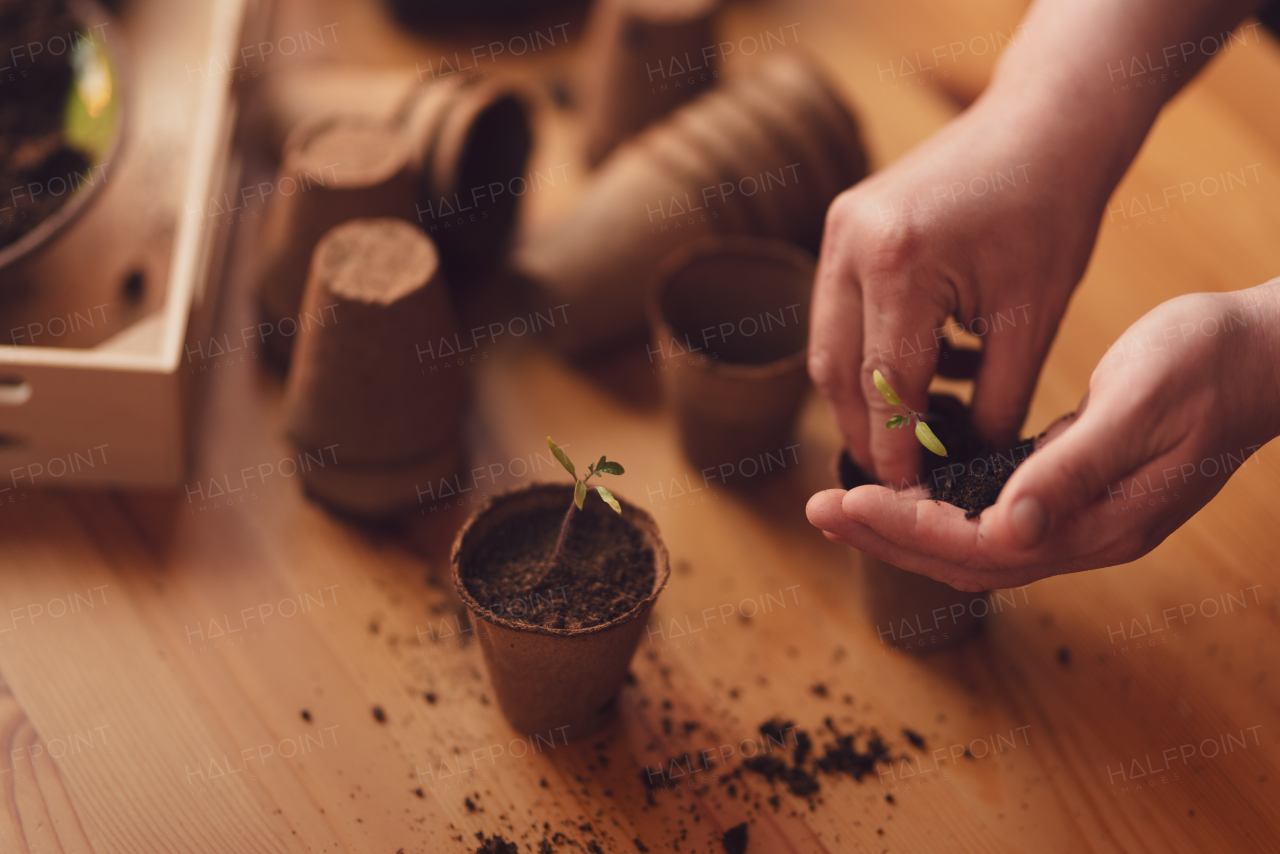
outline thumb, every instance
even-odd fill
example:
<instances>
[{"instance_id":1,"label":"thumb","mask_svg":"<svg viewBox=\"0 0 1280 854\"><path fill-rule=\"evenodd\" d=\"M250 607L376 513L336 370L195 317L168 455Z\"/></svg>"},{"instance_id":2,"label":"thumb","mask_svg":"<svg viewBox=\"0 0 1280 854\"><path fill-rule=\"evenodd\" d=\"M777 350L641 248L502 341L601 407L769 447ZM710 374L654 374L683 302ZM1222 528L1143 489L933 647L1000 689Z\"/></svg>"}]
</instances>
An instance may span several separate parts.
<instances>
[{"instance_id":1,"label":"thumb","mask_svg":"<svg viewBox=\"0 0 1280 854\"><path fill-rule=\"evenodd\" d=\"M1069 426L1019 466L1002 492L994 510L994 535L1009 547L1021 550L1031 549L1042 543L1056 529L1152 456L1146 431L1128 428L1128 419L1108 414L1096 400Z\"/></svg>"}]
</instances>

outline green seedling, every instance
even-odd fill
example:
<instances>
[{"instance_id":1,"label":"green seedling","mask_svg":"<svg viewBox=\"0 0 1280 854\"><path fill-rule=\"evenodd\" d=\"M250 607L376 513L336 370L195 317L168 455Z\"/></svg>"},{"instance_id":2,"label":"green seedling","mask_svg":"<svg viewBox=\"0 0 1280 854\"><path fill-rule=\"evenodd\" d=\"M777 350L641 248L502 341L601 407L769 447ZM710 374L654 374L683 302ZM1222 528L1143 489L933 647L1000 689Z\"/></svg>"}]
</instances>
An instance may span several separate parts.
<instances>
[{"instance_id":1,"label":"green seedling","mask_svg":"<svg viewBox=\"0 0 1280 854\"><path fill-rule=\"evenodd\" d=\"M874 383L881 394L890 405L902 408L906 414L895 414L886 423L886 427L893 429L906 426L914 422L915 426L914 432L917 438L926 449L939 456L947 456L946 449L923 419L923 415L907 408L879 370L874 370L873 375Z\"/></svg>"},{"instance_id":2,"label":"green seedling","mask_svg":"<svg viewBox=\"0 0 1280 854\"><path fill-rule=\"evenodd\" d=\"M555 549L550 561L553 565L559 557L565 542L575 512L583 509L588 492L587 481L596 476L625 474L623 466L617 462L608 461L603 454L597 462L589 465L587 474L579 479L574 465L567 455L548 435L547 442L554 456L575 480L574 495L561 526ZM622 510L620 504L607 488L601 485L593 487L608 506L621 516Z\"/></svg>"}]
</instances>

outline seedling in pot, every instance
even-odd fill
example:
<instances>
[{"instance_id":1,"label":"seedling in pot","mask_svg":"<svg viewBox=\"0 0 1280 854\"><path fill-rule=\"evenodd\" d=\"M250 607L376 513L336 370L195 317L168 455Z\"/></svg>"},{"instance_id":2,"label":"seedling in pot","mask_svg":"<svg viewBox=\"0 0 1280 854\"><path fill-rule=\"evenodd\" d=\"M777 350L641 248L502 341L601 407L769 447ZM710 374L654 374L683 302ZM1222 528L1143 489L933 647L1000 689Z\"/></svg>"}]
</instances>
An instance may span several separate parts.
<instances>
[{"instance_id":1,"label":"seedling in pot","mask_svg":"<svg viewBox=\"0 0 1280 854\"><path fill-rule=\"evenodd\" d=\"M895 414L885 424L890 429L905 427L914 422L915 426L914 432L917 438L926 449L939 456L948 456L944 446L925 422L922 414L913 411L906 407L878 369L873 372L874 383L881 394L890 405L902 408L906 414Z\"/></svg>"},{"instance_id":2,"label":"seedling in pot","mask_svg":"<svg viewBox=\"0 0 1280 854\"><path fill-rule=\"evenodd\" d=\"M596 476L601 476L605 474L620 475L624 474L624 469L621 464L607 460L603 454L597 462L589 465L587 474L579 479L574 465L567 455L548 435L547 442L554 456L575 480L573 500L567 510L562 523L556 545L548 563L552 566L558 561L565 543L575 513L582 510L588 493L587 481ZM621 506L608 489L601 485L593 486L605 503L621 517L622 511Z\"/></svg>"}]
</instances>

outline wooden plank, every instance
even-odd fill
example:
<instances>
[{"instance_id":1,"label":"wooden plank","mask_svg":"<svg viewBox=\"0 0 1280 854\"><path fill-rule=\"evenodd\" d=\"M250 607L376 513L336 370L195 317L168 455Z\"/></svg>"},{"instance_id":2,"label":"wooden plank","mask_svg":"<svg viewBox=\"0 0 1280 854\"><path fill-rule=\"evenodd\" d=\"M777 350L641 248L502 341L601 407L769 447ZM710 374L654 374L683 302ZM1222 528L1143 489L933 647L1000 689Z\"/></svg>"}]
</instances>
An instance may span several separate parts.
<instances>
[{"instance_id":1,"label":"wooden plank","mask_svg":"<svg viewBox=\"0 0 1280 854\"><path fill-rule=\"evenodd\" d=\"M1280 824L1266 781L1277 777L1276 694L1266 653L1277 641L1275 446L1266 447L1205 510L1155 552L1136 563L1004 591L982 638L962 650L921 659L888 650L861 614L848 551L819 538L803 518L803 500L827 483L838 438L821 401L811 398L799 429L796 461L771 482L707 483L683 458L642 349L580 371L533 345L496 348L475 368L472 464L503 474L459 496L434 496L405 525L371 529L330 516L303 497L296 478L281 475L214 497L210 480L233 486L243 469L290 457L279 430L280 377L252 358L218 361L196 471L175 497L28 495L0 506L0 616L1 725L16 774L1 774L0 848L6 851L473 851L477 834L501 833L531 852L552 831L611 850L718 851L718 833L746 820L753 851L1263 851ZM606 452L628 466L617 491L655 514L676 569L641 642L616 723L594 738L570 745L513 732L498 712L448 578L447 552L453 531L484 491L557 476L540 441L545 433L589 456ZM1277 266L1275 168L1280 129L1243 106L1274 94L1273 47L1225 55L1167 111L1112 203L1260 162L1258 183L1180 203L1179 216L1140 233L1102 229L1098 250L1048 361L1028 424L1034 429L1075 404L1106 345L1145 310L1177 293L1253 285ZM731 37L792 23L858 106L876 164L891 162L955 114L955 104L931 89L887 91L867 68L875 57L1011 14L996 2L946 16L950 3L928 6L938 18L918 30L903 13L814 3L795 6L733 5L725 21ZM824 717L844 731L873 726L889 740L896 762L860 782L824 777L814 804L778 790L753 775L719 784L760 741L759 724L780 715L823 740ZM340 20L343 56L358 59L384 30L372 9L281 4L280 32ZM256 234L239 234L221 328L233 333L255 320L248 276ZM700 784L647 797L642 772L701 749L716 757ZM574 144L574 118L555 114L538 163L554 166ZM1161 763L1162 751L1191 743L1197 751L1169 774L1132 778L1133 761ZM55 619L30 610L79 590L98 604ZM491 320L519 313L501 300L467 308ZM574 187L530 206L544 217L571 201ZM52 759L50 747L79 732L79 752ZM416 40L389 48L397 62L425 54ZM1230 732L1239 739L1212 757L1206 745ZM924 735L925 749L910 746L904 727ZM567 70L572 52L545 61Z\"/></svg>"}]
</instances>

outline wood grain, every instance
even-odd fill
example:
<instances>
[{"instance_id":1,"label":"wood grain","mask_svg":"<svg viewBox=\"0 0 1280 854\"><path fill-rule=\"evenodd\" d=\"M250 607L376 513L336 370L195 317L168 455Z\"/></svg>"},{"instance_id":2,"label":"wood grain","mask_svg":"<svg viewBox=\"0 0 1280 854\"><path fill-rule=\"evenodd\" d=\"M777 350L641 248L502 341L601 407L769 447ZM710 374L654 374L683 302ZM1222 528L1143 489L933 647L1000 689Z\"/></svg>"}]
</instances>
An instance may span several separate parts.
<instances>
[{"instance_id":1,"label":"wood grain","mask_svg":"<svg viewBox=\"0 0 1280 854\"><path fill-rule=\"evenodd\" d=\"M808 401L798 436L798 460L769 483L705 484L682 458L643 348L583 370L514 337L463 367L477 390L469 431L474 466L503 473L460 495L436 496L403 525L366 528L324 513L279 469L292 454L280 430L282 381L253 350L218 359L203 415L203 439L188 486L176 495L14 494L0 505L0 730L8 755L0 757L0 852L348 851L471 852L478 834L501 833L529 852L554 831L606 851L719 851L718 834L746 820L753 852L936 851L1277 851L1280 706L1270 653L1280 641L1280 580L1275 559L1277 447L1264 448L1206 509L1153 553L1133 564L1006 590L982 637L963 649L923 659L888 650L861 616L847 551L818 537L803 518L803 500L828 483L837 436L820 400ZM577 455L608 454L628 467L618 491L655 515L672 554L674 572L632 666L637 681L622 690L618 721L594 740L533 750L499 715L448 580L446 557L453 531L485 492L555 475L541 438L548 432ZM1270 105L1280 96L1280 50L1268 38L1220 57L1165 113L1111 204L1259 163L1256 182L1178 202L1177 217L1136 228L1134 217L1104 217L1098 247L1049 358L1026 426L1035 431L1075 405L1106 346L1148 308L1179 293L1253 286L1280 271L1280 130ZM904 12L815 1L730 6L725 31L741 35L798 21L803 47L821 55L859 110L876 165L893 161L956 113L956 95L931 85L890 91L876 78L875 58L1015 24L1019 5L918 0ZM764 782L747 774L730 789L710 778L735 769L762 721L779 714L823 740L824 717L845 731L873 726L887 737L896 762L860 782L824 776L814 806ZM368 57L387 26L374 4L279 3L277 32L339 21L341 59ZM243 228L235 238L221 329L233 335L256 320L249 290L257 233ZM704 784L647 798L640 773L676 756L731 749L704 774ZM573 116L547 108L535 169L566 162L580 183ZM1140 788L1129 771L1189 742L1198 752ZM571 67L572 48L496 68L553 76ZM528 221L549 217L573 199L576 183L529 198ZM502 322L520 311L496 296L464 307L464 318ZM429 56L449 41L396 38L387 62ZM1161 632L1138 633L1189 604L1194 613ZM1238 740L1212 758L1203 746L1230 733ZM245 485L242 470L262 464L276 473ZM241 490L210 498L212 480ZM926 748L912 748L902 729L920 732ZM966 69L970 90L990 71Z\"/></svg>"}]
</instances>

